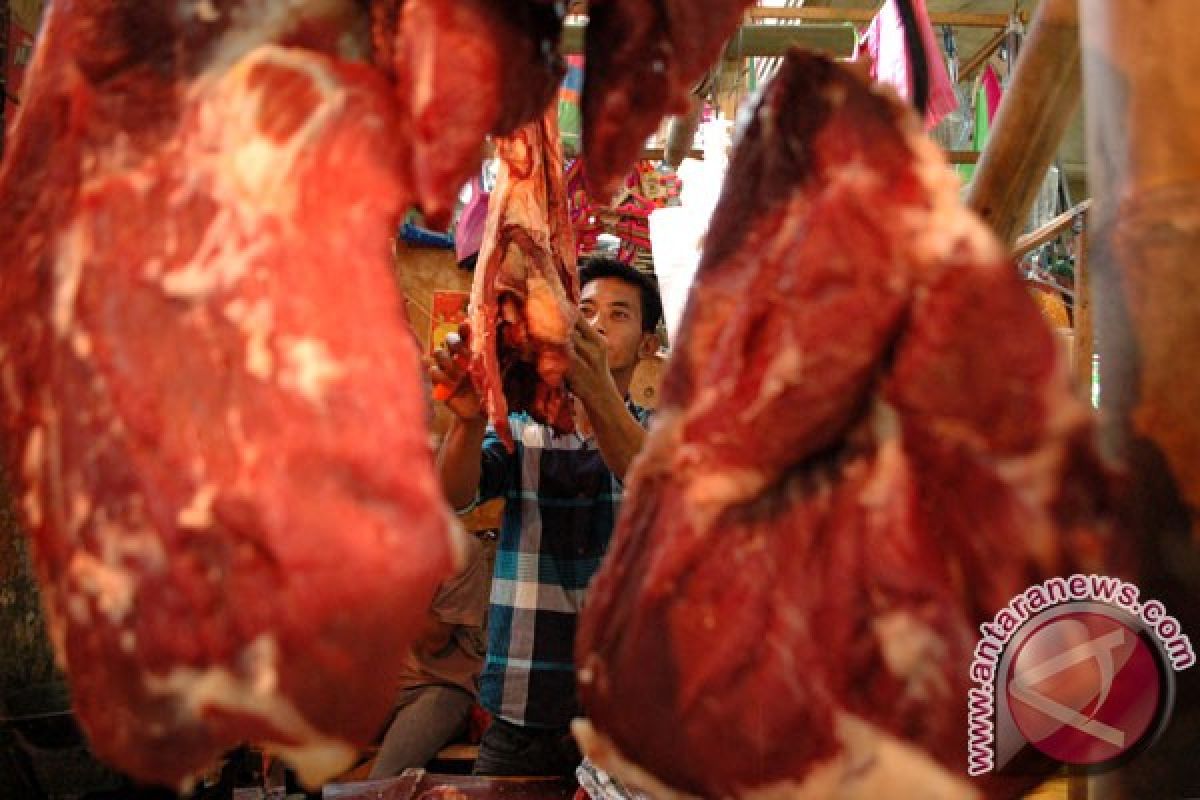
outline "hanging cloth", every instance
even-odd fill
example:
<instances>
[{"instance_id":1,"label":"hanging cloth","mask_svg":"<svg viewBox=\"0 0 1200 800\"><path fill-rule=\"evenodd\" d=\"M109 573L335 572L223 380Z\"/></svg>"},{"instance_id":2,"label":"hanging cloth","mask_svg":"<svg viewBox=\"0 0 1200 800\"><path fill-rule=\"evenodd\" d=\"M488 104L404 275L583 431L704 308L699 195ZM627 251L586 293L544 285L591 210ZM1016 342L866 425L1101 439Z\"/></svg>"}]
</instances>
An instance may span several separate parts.
<instances>
[{"instance_id":1,"label":"hanging cloth","mask_svg":"<svg viewBox=\"0 0 1200 800\"><path fill-rule=\"evenodd\" d=\"M860 39L855 60L869 56L871 63L871 75L878 81L892 86L904 100L911 99L912 89L904 27L894 0L886 0ZM958 107L958 100L953 88L937 37L929 18L924 0L912 0L926 55L929 78L929 99L925 123L927 131L936 126L941 119Z\"/></svg>"}]
</instances>

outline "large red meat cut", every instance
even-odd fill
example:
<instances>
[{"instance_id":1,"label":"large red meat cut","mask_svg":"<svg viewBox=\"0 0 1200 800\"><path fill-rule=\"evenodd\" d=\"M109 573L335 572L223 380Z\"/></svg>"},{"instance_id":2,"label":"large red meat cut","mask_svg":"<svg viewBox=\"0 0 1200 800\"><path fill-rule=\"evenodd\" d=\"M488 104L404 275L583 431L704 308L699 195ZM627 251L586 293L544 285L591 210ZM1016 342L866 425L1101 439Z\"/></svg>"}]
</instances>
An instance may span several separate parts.
<instances>
[{"instance_id":1,"label":"large red meat cut","mask_svg":"<svg viewBox=\"0 0 1200 800\"><path fill-rule=\"evenodd\" d=\"M564 380L570 364L571 333L576 321L579 290L574 239L568 211L556 109L551 109L540 119L495 142L500 166L496 188L489 200L488 218L473 284L470 308L471 346L471 374L493 427L511 449L512 443L507 417L510 412L527 411L536 420L565 433L574 430L570 395Z\"/></svg>"},{"instance_id":2,"label":"large red meat cut","mask_svg":"<svg viewBox=\"0 0 1200 800\"><path fill-rule=\"evenodd\" d=\"M392 76L401 105L411 116L412 172L417 199L431 221L448 221L459 191L479 165L483 138L488 134L505 135L538 118L553 99L564 70L558 51L564 5L550 0L372 0L376 61Z\"/></svg>"},{"instance_id":3,"label":"large red meat cut","mask_svg":"<svg viewBox=\"0 0 1200 800\"><path fill-rule=\"evenodd\" d=\"M979 625L1032 583L1052 574L1098 570L1112 522L1110 474L1091 448L1092 419L1071 392L1064 358L997 241L958 202L956 181L910 111L823 57L791 53L738 144L664 384L656 424L628 482L612 550L593 585L577 641L581 696L591 724L579 726L588 752L632 781L708 797L747 796L845 798L1010 796L1012 785L966 783L968 668Z\"/></svg>"},{"instance_id":4,"label":"large red meat cut","mask_svg":"<svg viewBox=\"0 0 1200 800\"><path fill-rule=\"evenodd\" d=\"M452 524L433 471L417 352L391 272L387 242L411 194L403 177L407 136L389 84L370 67L342 62L330 43L341 41L353 3L278 4L102 2L51 3L0 180L0 420L25 524L31 532L51 637L70 678L74 708L97 754L139 779L177 786L239 742L250 739L284 755L311 784L347 767L390 711L397 674L437 583L452 569Z\"/></svg>"},{"instance_id":5,"label":"large red meat cut","mask_svg":"<svg viewBox=\"0 0 1200 800\"><path fill-rule=\"evenodd\" d=\"M599 196L606 196L638 156L647 138L654 132L665 114L682 114L691 107L691 91L718 58L723 45L737 27L744 9L753 4L753 0L593 0L588 7L589 19L586 36L586 69L583 101L584 123L584 155L589 183Z\"/></svg>"}]
</instances>

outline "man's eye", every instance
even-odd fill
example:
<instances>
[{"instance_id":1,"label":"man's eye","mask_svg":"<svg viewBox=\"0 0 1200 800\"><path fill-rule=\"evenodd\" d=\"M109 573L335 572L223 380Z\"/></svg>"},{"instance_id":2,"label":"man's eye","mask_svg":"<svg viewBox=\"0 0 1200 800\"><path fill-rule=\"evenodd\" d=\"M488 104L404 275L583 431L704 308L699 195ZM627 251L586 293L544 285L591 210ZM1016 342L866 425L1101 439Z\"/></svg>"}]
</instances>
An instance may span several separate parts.
<instances>
[{"instance_id":1,"label":"man's eye","mask_svg":"<svg viewBox=\"0 0 1200 800\"><path fill-rule=\"evenodd\" d=\"M617 311L612 314L615 319L627 319L628 317L627 312L621 311Z\"/></svg>"}]
</instances>

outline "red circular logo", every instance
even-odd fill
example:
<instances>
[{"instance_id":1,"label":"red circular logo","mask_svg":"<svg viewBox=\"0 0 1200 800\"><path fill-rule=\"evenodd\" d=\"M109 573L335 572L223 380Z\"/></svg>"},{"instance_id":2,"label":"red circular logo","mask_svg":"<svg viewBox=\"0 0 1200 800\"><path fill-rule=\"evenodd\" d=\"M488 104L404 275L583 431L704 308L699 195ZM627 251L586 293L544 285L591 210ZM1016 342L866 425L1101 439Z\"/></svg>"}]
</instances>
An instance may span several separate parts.
<instances>
[{"instance_id":1,"label":"red circular logo","mask_svg":"<svg viewBox=\"0 0 1200 800\"><path fill-rule=\"evenodd\" d=\"M1023 642L1012 660L1005 687L1013 720L1028 743L1052 758L1071 765L1096 765L1115 759L1138 745L1156 721L1163 693L1160 661L1138 631L1110 615L1080 610L1055 617L1033 631Z\"/></svg>"}]
</instances>

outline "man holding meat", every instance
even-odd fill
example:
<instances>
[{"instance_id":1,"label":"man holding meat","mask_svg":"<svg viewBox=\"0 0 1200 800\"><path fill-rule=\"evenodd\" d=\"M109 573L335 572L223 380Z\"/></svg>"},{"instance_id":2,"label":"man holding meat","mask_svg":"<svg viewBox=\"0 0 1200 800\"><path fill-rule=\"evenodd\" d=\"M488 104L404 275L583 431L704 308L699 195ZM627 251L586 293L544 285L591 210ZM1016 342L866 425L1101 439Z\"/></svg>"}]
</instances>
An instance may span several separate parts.
<instances>
[{"instance_id":1,"label":"man holding meat","mask_svg":"<svg viewBox=\"0 0 1200 800\"><path fill-rule=\"evenodd\" d=\"M445 403L455 416L438 456L438 468L447 499L462 513L495 496L507 499L496 562L489 614L487 656L481 680L481 702L494 718L481 743L475 774L572 776L581 758L567 727L578 712L573 661L576 618L611 537L627 469L643 444L649 413L629 400L629 387L639 361L657 351L661 304L652 278L616 261L595 259L581 268L581 314L573 334L573 356L567 380L575 397L576 433L560 434L520 412L508 416L517 449L511 455L487 422L476 391L461 369L466 343L454 340L435 354L430 377L450 395Z\"/></svg>"}]
</instances>

